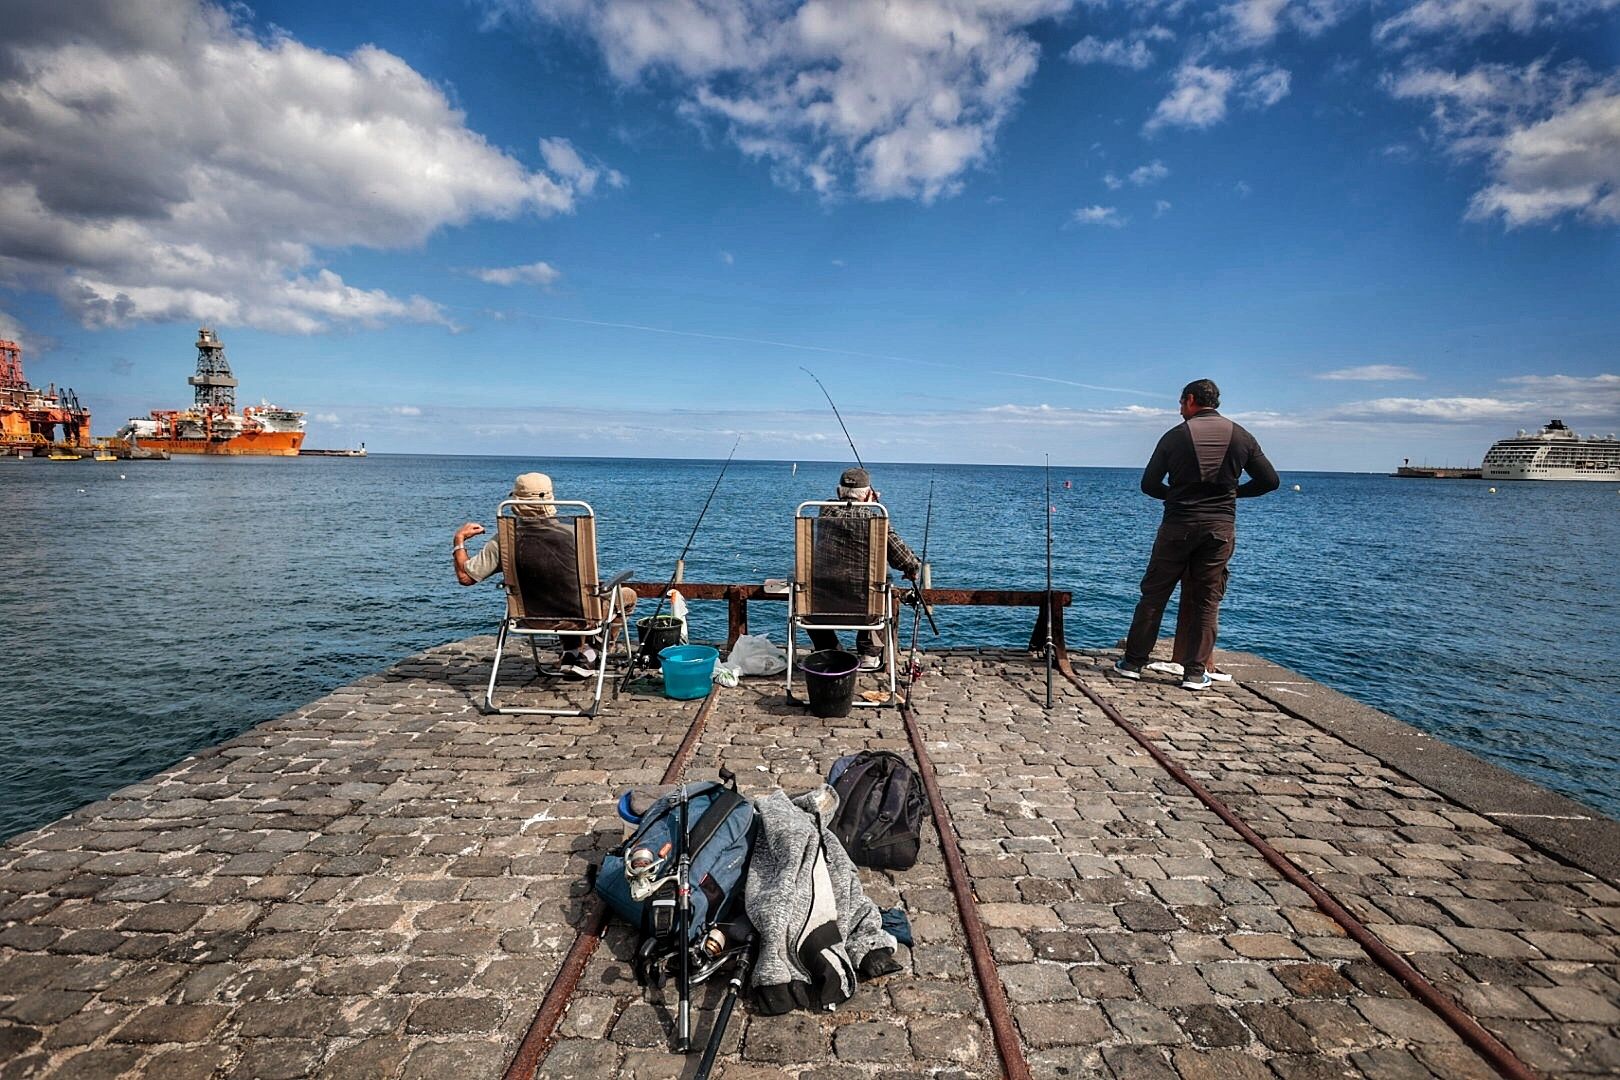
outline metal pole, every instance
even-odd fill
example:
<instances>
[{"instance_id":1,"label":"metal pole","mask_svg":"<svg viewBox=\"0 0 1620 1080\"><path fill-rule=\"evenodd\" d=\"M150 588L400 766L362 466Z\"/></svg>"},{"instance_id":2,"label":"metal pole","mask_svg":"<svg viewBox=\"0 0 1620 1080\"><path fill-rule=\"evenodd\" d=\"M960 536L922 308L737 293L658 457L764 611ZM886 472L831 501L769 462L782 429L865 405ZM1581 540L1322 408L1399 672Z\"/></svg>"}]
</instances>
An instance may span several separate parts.
<instances>
[{"instance_id":1,"label":"metal pole","mask_svg":"<svg viewBox=\"0 0 1620 1080\"><path fill-rule=\"evenodd\" d=\"M1045 618L1046 709L1052 709L1054 701L1053 690L1054 646L1052 631L1053 574L1052 553L1053 544L1052 525L1053 507L1051 503L1050 464L1048 453L1045 459L1045 496L1044 511L1046 519L1046 569Z\"/></svg>"}]
</instances>

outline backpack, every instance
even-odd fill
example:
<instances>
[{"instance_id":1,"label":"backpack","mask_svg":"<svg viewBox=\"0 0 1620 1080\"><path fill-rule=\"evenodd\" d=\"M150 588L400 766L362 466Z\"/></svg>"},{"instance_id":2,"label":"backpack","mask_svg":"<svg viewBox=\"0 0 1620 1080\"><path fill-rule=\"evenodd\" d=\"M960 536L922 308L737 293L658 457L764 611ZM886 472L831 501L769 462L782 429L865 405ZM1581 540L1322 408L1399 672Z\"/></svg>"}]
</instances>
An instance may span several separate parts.
<instances>
[{"instance_id":1,"label":"backpack","mask_svg":"<svg viewBox=\"0 0 1620 1080\"><path fill-rule=\"evenodd\" d=\"M676 941L678 921L675 905L677 861L674 842L679 829L678 793L660 797L646 811L629 839L605 857L595 877L594 888L615 913L640 931L642 944L637 954L666 954L682 946ZM737 793L734 778L729 784L709 782L687 784L692 910L687 945L696 944L713 927L742 910L741 900L756 822L753 802Z\"/></svg>"},{"instance_id":2,"label":"backpack","mask_svg":"<svg viewBox=\"0 0 1620 1080\"><path fill-rule=\"evenodd\" d=\"M922 822L926 815L925 794L919 777L900 755L887 751L864 751L837 759L827 777L841 801L830 826L855 864L878 869L909 869L917 862Z\"/></svg>"}]
</instances>

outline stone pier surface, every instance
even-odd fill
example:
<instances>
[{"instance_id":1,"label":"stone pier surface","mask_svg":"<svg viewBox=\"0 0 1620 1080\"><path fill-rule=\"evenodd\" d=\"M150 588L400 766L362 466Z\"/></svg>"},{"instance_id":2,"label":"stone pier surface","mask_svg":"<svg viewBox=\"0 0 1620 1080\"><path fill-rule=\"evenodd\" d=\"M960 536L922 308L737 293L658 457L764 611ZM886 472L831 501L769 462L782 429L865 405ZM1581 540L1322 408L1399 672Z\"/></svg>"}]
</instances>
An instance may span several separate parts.
<instances>
[{"instance_id":1,"label":"stone pier surface","mask_svg":"<svg viewBox=\"0 0 1620 1080\"><path fill-rule=\"evenodd\" d=\"M481 715L476 706L493 639L436 647L0 847L0 1078L497 1077L511 1058L585 917L584 872L622 833L612 804L626 785L658 782L700 705L627 694L593 720ZM1492 1069L1246 843L1063 678L1048 713L1042 669L1020 653L955 651L930 655L913 698L1026 1056L1036 1077L1186 1078L1489 1077ZM1620 1074L1620 908L1613 823L1250 656L1222 656L1239 683L1196 694L1150 677L1134 684L1107 673L1108 657L1072 654L1079 677L1538 1072L1554 1078ZM862 872L873 898L908 910L916 938L898 975L866 984L836 1013L734 1018L718 1074L729 1078L996 1077L1001 1070L931 825L918 866L903 873ZM823 722L784 704L778 681L720 690L686 775L705 779L724 763L748 791L810 788L838 755L864 747L908 750L901 718L890 708ZM587 968L538 1074L553 1077L688 1077L696 1061L668 1054L670 1000L637 987L628 973L629 932L613 927ZM720 986L698 993L697 1040L706 1038ZM511 693L538 698L515 663Z\"/></svg>"}]
</instances>

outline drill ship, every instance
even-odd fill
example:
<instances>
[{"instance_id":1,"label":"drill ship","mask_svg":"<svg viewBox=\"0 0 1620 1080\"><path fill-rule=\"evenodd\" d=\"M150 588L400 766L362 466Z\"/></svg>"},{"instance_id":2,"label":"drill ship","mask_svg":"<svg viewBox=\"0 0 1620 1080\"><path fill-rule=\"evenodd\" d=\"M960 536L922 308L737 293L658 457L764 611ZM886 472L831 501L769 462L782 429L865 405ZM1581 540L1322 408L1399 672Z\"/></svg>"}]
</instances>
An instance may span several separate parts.
<instances>
[{"instance_id":1,"label":"drill ship","mask_svg":"<svg viewBox=\"0 0 1620 1080\"><path fill-rule=\"evenodd\" d=\"M208 327L200 327L196 344L198 351L197 372L187 380L194 388L194 404L187 410L153 410L148 418L132 418L118 434L133 446L179 454L274 456L297 456L305 435L304 413L280 408L265 402L236 411L236 381L218 335Z\"/></svg>"}]
</instances>

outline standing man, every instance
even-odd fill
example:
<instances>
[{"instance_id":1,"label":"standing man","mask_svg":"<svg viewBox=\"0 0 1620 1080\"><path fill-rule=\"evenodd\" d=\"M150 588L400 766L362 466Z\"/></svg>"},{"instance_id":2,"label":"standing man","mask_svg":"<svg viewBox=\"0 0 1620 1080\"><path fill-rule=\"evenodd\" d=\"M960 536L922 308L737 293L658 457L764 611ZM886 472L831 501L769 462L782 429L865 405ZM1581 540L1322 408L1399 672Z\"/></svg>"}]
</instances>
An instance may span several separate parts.
<instances>
[{"instance_id":1,"label":"standing man","mask_svg":"<svg viewBox=\"0 0 1620 1080\"><path fill-rule=\"evenodd\" d=\"M1115 671L1128 679L1138 679L1159 634L1164 609L1178 582L1185 579L1181 604L1193 606L1186 623L1193 632L1185 650L1182 687L1198 691L1213 685L1207 671L1217 632L1219 605L1225 591L1228 563L1235 544L1235 500L1263 495L1279 488L1281 481L1250 432L1219 414L1220 391L1213 381L1202 379L1188 384L1181 393L1180 412L1184 422L1162 436L1141 478L1141 491L1165 502L1164 515L1157 534L1126 643L1125 657L1115 664ZM1245 471L1250 480L1238 483Z\"/></svg>"}]
</instances>

